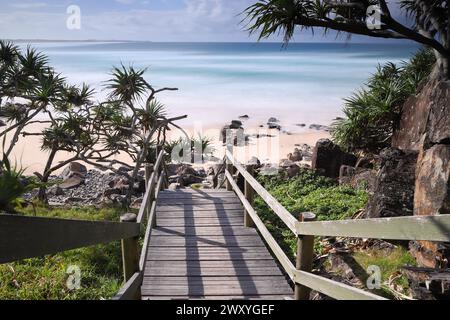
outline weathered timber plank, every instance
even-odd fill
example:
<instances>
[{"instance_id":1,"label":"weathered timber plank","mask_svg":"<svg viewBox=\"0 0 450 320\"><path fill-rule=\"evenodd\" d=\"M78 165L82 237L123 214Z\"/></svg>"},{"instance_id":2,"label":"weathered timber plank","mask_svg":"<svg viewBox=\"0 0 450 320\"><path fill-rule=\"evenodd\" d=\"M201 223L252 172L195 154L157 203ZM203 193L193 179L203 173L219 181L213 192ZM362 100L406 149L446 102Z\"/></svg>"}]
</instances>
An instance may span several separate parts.
<instances>
[{"instance_id":1,"label":"weathered timber plank","mask_svg":"<svg viewBox=\"0 0 450 320\"><path fill-rule=\"evenodd\" d=\"M245 246L249 247L260 246L264 246L263 242L255 235L253 236L245 236L233 237L235 236L227 237L214 236L208 237L180 237L174 236L156 237L151 240L149 246L152 247L189 247L196 246L200 247L205 246L218 246L223 247L230 246Z\"/></svg>"},{"instance_id":2,"label":"weathered timber plank","mask_svg":"<svg viewBox=\"0 0 450 320\"><path fill-rule=\"evenodd\" d=\"M239 260L231 261L203 261L195 262L194 266L202 268L204 267L213 268L222 268L245 267L249 268L258 267L275 267L277 266L274 260L245 261ZM148 261L146 265L149 268L157 268L174 267L185 268L191 264L190 262L182 261L178 262L175 266L172 261Z\"/></svg>"},{"instance_id":3,"label":"weathered timber plank","mask_svg":"<svg viewBox=\"0 0 450 320\"><path fill-rule=\"evenodd\" d=\"M155 285L176 286L202 285L212 286L210 285L224 286L231 284L242 284L257 283L281 287L286 287L290 288L284 276L277 275L275 276L213 276L207 277L191 276L187 277L181 276L149 276L144 278L142 286L145 287L151 287Z\"/></svg>"},{"instance_id":4,"label":"weathered timber plank","mask_svg":"<svg viewBox=\"0 0 450 320\"><path fill-rule=\"evenodd\" d=\"M208 297L202 296L193 297L187 296L178 296L174 297L170 296L163 296L159 295L151 296L144 296L142 300L162 301L163 300L176 300L174 301L183 300L215 300L223 301L228 300L240 301L261 300L292 300L292 295L259 295L234 296L206 296Z\"/></svg>"},{"instance_id":5,"label":"weathered timber plank","mask_svg":"<svg viewBox=\"0 0 450 320\"><path fill-rule=\"evenodd\" d=\"M158 225L162 227L183 226L189 227L189 226L193 227L208 226L214 226L220 224L224 226L238 226L242 224L242 223L241 219L231 220L232 219L220 221L221 220L208 220L206 219L202 220L198 219L194 220L189 220L185 222L184 221L174 220L162 219L158 219Z\"/></svg>"},{"instance_id":6,"label":"weathered timber plank","mask_svg":"<svg viewBox=\"0 0 450 320\"><path fill-rule=\"evenodd\" d=\"M130 280L125 283L125 284L113 298L112 300L133 300L140 299L141 295L141 287L143 279L142 274L141 272L136 272L130 279Z\"/></svg>"},{"instance_id":7,"label":"weathered timber plank","mask_svg":"<svg viewBox=\"0 0 450 320\"><path fill-rule=\"evenodd\" d=\"M293 293L289 288L259 286L256 284L251 284L247 287L243 287L240 285L214 286L193 286L188 288L182 287L167 287L161 286L152 288L142 287L142 295L146 296L157 295L187 296L212 296L210 295L218 296L241 295L262 295L266 294L269 295L284 294L288 295Z\"/></svg>"},{"instance_id":8,"label":"weathered timber plank","mask_svg":"<svg viewBox=\"0 0 450 320\"><path fill-rule=\"evenodd\" d=\"M177 226L171 227L159 227L155 228L153 232L152 237L171 235L194 236L202 236L227 235L225 236L232 235L238 236L243 235L254 235L258 233L253 229L245 228L234 226L225 226L221 227L215 226L199 226L195 227Z\"/></svg>"},{"instance_id":9,"label":"weathered timber plank","mask_svg":"<svg viewBox=\"0 0 450 320\"><path fill-rule=\"evenodd\" d=\"M181 204L177 205L158 205L157 210L157 212L174 211L185 211L194 210L201 211L208 210L206 211L217 210L242 209L243 211L243 208L241 204L209 204L199 205L201 204L193 205L186 205Z\"/></svg>"},{"instance_id":10,"label":"weathered timber plank","mask_svg":"<svg viewBox=\"0 0 450 320\"><path fill-rule=\"evenodd\" d=\"M4 263L23 259L46 255L88 246L107 243L137 236L140 231L140 226L136 223L126 223L72 220L11 215L0 215L0 263Z\"/></svg>"},{"instance_id":11,"label":"weathered timber plank","mask_svg":"<svg viewBox=\"0 0 450 320\"><path fill-rule=\"evenodd\" d=\"M169 268L170 267L162 268L146 268L145 271L146 274L150 274L156 276L199 276L203 277L214 276L262 276L279 275L281 274L277 266L271 267L254 267L250 268L244 267L218 268L215 267L213 268L204 267L200 268L189 266L185 268L175 268L177 267Z\"/></svg>"},{"instance_id":12,"label":"weathered timber plank","mask_svg":"<svg viewBox=\"0 0 450 320\"><path fill-rule=\"evenodd\" d=\"M242 209L235 209L233 210L218 210L202 211L188 210L184 211L166 212L161 212L158 217L165 218L174 218L195 217L243 217L243 213Z\"/></svg>"},{"instance_id":13,"label":"weathered timber plank","mask_svg":"<svg viewBox=\"0 0 450 320\"><path fill-rule=\"evenodd\" d=\"M233 198L207 199L203 198L193 199L182 199L178 198L170 199L158 199L158 204L159 206L164 205L176 205L181 204L186 206L189 205L210 205L214 204L219 206L223 204L240 204L240 200L235 197L231 197Z\"/></svg>"}]
</instances>

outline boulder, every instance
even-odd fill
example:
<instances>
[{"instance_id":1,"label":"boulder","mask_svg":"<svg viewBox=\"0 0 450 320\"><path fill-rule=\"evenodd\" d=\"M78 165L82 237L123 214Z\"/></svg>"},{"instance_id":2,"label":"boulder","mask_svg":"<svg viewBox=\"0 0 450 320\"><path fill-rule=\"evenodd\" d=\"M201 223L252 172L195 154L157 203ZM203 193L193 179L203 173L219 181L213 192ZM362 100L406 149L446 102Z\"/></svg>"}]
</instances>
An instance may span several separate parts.
<instances>
[{"instance_id":1,"label":"boulder","mask_svg":"<svg viewBox=\"0 0 450 320\"><path fill-rule=\"evenodd\" d=\"M370 218L386 217L407 216L413 215L415 172L418 154L416 151L404 151L394 148L387 148L380 153L381 168L377 176L374 191L374 195L370 198L366 208L366 215Z\"/></svg>"},{"instance_id":2,"label":"boulder","mask_svg":"<svg viewBox=\"0 0 450 320\"><path fill-rule=\"evenodd\" d=\"M375 190L375 186L377 178L377 171L368 169L360 169L348 166L342 166L340 172L339 183L341 184L348 185L356 189L364 189L372 194Z\"/></svg>"},{"instance_id":3,"label":"boulder","mask_svg":"<svg viewBox=\"0 0 450 320\"><path fill-rule=\"evenodd\" d=\"M232 120L232 121L229 127L231 129L241 129L242 127L242 122L239 120Z\"/></svg>"},{"instance_id":4,"label":"boulder","mask_svg":"<svg viewBox=\"0 0 450 320\"><path fill-rule=\"evenodd\" d=\"M331 140L327 139L320 139L317 143L314 149L312 159L312 168L321 174L328 177L333 178L339 178L340 169L342 165L355 166L357 161L357 157L351 154L342 151L340 147L334 144Z\"/></svg>"},{"instance_id":5,"label":"boulder","mask_svg":"<svg viewBox=\"0 0 450 320\"><path fill-rule=\"evenodd\" d=\"M287 159L281 159L279 163L279 167L284 168L288 168L296 164L292 161Z\"/></svg>"},{"instance_id":6,"label":"boulder","mask_svg":"<svg viewBox=\"0 0 450 320\"><path fill-rule=\"evenodd\" d=\"M195 175L189 174L185 174L178 177L178 184L183 187L189 186L193 184L203 183L203 178Z\"/></svg>"},{"instance_id":7,"label":"boulder","mask_svg":"<svg viewBox=\"0 0 450 320\"><path fill-rule=\"evenodd\" d=\"M247 163L247 165L251 166L255 169L259 168L261 166L261 162L260 161L257 157L253 156Z\"/></svg>"},{"instance_id":8,"label":"boulder","mask_svg":"<svg viewBox=\"0 0 450 320\"><path fill-rule=\"evenodd\" d=\"M392 146L403 150L415 150L420 151L425 146L447 142L450 140L450 82L437 79L432 79L419 89L420 93L412 96L405 102L402 108L400 121L398 129L394 133L392 141Z\"/></svg>"},{"instance_id":9,"label":"boulder","mask_svg":"<svg viewBox=\"0 0 450 320\"><path fill-rule=\"evenodd\" d=\"M72 177L75 175L80 177L84 179L87 173L87 167L77 162L71 162L64 170L61 176L63 179L67 179Z\"/></svg>"},{"instance_id":10,"label":"boulder","mask_svg":"<svg viewBox=\"0 0 450 320\"><path fill-rule=\"evenodd\" d=\"M289 161L298 162L303 160L303 156L301 150L300 150L297 148L295 148L293 153L290 153L288 156Z\"/></svg>"},{"instance_id":11,"label":"boulder","mask_svg":"<svg viewBox=\"0 0 450 320\"><path fill-rule=\"evenodd\" d=\"M417 165L415 186L414 203L414 215L425 216L441 214L450 214L450 145L436 145L429 149L420 153ZM423 241L415 241L410 244L411 253L416 259L419 266L432 268L441 267L450 259L450 246L447 244Z\"/></svg>"},{"instance_id":12,"label":"boulder","mask_svg":"<svg viewBox=\"0 0 450 320\"><path fill-rule=\"evenodd\" d=\"M80 176L76 175L74 175L69 178L65 179L60 185L59 183L59 188L61 188L63 190L71 189L76 188L83 184L84 182L84 178Z\"/></svg>"},{"instance_id":13,"label":"boulder","mask_svg":"<svg viewBox=\"0 0 450 320\"><path fill-rule=\"evenodd\" d=\"M294 177L298 175L301 169L297 164L293 164L287 168L286 171L288 177L290 178Z\"/></svg>"}]
</instances>

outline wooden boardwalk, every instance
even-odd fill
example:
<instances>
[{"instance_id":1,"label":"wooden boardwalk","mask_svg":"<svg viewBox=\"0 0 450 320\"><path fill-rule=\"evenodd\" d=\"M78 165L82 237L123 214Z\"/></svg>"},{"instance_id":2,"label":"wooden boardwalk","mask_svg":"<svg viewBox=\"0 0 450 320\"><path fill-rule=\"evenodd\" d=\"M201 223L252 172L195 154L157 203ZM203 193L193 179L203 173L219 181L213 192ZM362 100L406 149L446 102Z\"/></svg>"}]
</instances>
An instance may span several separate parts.
<instances>
[{"instance_id":1,"label":"wooden boardwalk","mask_svg":"<svg viewBox=\"0 0 450 320\"><path fill-rule=\"evenodd\" d=\"M239 200L233 192L215 190L197 191L196 190L161 191L157 203L157 227L153 229L144 272L144 279L141 289L142 299L284 299L293 295L293 291L255 229L244 227L244 210Z\"/></svg>"}]
</instances>

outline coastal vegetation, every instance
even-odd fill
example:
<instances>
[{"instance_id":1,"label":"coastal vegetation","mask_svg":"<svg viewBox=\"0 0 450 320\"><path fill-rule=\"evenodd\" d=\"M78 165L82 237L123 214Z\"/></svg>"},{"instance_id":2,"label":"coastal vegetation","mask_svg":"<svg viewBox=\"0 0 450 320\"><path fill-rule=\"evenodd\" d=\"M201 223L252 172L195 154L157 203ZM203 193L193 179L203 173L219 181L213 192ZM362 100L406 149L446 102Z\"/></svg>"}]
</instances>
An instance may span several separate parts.
<instances>
[{"instance_id":1,"label":"coastal vegetation","mask_svg":"<svg viewBox=\"0 0 450 320\"><path fill-rule=\"evenodd\" d=\"M390 146L393 133L398 126L401 116L402 106L408 97L416 93L421 83L427 79L431 72L436 61L432 50L425 48L420 50L408 61L397 65L391 62L378 66L377 70L368 80L365 87L361 89L350 97L345 99L343 111L345 117L337 119L333 124L332 135L335 142L348 151L356 152L377 153L383 149Z\"/></svg>"}]
</instances>

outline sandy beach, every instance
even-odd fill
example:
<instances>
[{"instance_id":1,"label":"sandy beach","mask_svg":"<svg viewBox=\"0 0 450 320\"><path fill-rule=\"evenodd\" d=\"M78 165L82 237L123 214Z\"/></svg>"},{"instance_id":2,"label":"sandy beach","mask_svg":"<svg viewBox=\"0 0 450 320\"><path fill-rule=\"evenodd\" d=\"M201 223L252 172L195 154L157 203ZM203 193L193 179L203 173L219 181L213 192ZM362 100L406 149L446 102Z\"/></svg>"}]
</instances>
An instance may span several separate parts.
<instances>
[{"instance_id":1,"label":"sandy beach","mask_svg":"<svg viewBox=\"0 0 450 320\"><path fill-rule=\"evenodd\" d=\"M244 146L234 148L234 154L240 161L244 162L255 156L263 163L277 163L284 158L298 146L305 144L312 146L321 138L329 138L330 134L324 131L310 130L306 130L300 133L290 133L279 131L275 129L270 130L266 128L250 128L245 130L245 134L250 136L248 143ZM21 137L16 146L10 158L11 162L16 164L17 167L25 169L25 174L33 174L33 172L42 172L49 154L41 150L41 137L37 136L29 136L25 138ZM198 128L191 127L183 128L188 135L195 136L201 134L211 139L214 151L214 156L220 159L224 156L225 148L220 138L220 127ZM32 124L24 131L33 133L40 132L44 129L44 125L40 124ZM168 134L168 140L174 140L185 135L175 128ZM71 155L65 152L58 152L54 164L67 159ZM127 155L119 154L116 159L130 163ZM195 166L202 166L200 163Z\"/></svg>"}]
</instances>

